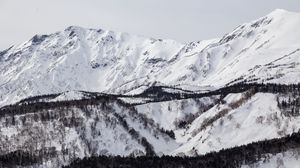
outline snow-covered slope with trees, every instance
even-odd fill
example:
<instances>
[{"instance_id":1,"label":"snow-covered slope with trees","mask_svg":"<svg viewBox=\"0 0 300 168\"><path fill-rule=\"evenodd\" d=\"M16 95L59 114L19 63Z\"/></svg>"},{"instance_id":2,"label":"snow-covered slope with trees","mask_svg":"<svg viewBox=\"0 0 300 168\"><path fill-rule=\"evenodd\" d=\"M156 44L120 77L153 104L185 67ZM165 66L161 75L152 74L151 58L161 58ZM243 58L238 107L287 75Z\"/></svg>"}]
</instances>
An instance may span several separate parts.
<instances>
[{"instance_id":1,"label":"snow-covered slope with trees","mask_svg":"<svg viewBox=\"0 0 300 168\"><path fill-rule=\"evenodd\" d=\"M57 101L46 104L33 103L33 106L27 106L24 103L22 108L17 108L22 105L18 105L14 108L8 107L10 112L4 116L5 110L1 109L0 128L0 155L4 155L18 150L37 156L39 160L43 160L42 164L47 167L59 167L67 164L77 158L98 155L119 155L123 156L156 155L169 154L180 145L175 141L174 137L165 130L161 128L150 119L136 112L135 110L124 105L117 100L104 97L98 97L96 101L89 100ZM14 112L14 116L9 114Z\"/></svg>"},{"instance_id":2,"label":"snow-covered slope with trees","mask_svg":"<svg viewBox=\"0 0 300 168\"><path fill-rule=\"evenodd\" d=\"M170 40L154 39L109 31L82 28L72 26L63 31L48 35L37 35L27 42L4 51L0 55L0 105L9 104L30 96L56 93L73 90L79 90L112 93L133 94L156 84L160 85L175 86L189 90L204 90L218 88L231 82L244 80L260 82L293 83L299 82L299 58L300 44L299 40L300 32L298 28L300 24L300 14L280 10L276 10L268 15L252 22L240 25L233 32L229 33L222 38L185 44Z\"/></svg>"},{"instance_id":3,"label":"snow-covered slope with trees","mask_svg":"<svg viewBox=\"0 0 300 168\"><path fill-rule=\"evenodd\" d=\"M242 165L241 168L281 168L297 168L300 164L299 151L300 153L299 149L293 149L295 150L290 150L285 152L274 155L270 154L265 156L265 158L260 161L259 162L247 165Z\"/></svg>"},{"instance_id":4,"label":"snow-covered slope with trees","mask_svg":"<svg viewBox=\"0 0 300 168\"><path fill-rule=\"evenodd\" d=\"M188 129L182 130L178 130L178 142L183 142L182 146L175 150L174 154L183 153L189 155L197 155L232 147L273 138L283 137L292 133L300 130L300 115L293 116L287 115L285 110L279 108L277 100L280 96L276 94L264 93L257 93L253 95L245 93L239 93L237 94L230 94L223 99L222 103L216 105L194 120Z\"/></svg>"},{"instance_id":5,"label":"snow-covered slope with trees","mask_svg":"<svg viewBox=\"0 0 300 168\"><path fill-rule=\"evenodd\" d=\"M235 30L221 38L184 44L171 40L154 39L109 31L83 28L71 26L63 31L48 35L37 35L27 42L0 52L0 158L17 151L25 151L31 155L43 153L37 156L45 167L52 167L70 163L73 159L101 155L121 155L126 156L151 155L196 156L261 141L284 137L299 131L300 127L300 38L300 14L281 10L276 10L266 16L254 21L240 25ZM266 164L272 165L280 157L285 160L285 155L291 155L287 149L285 154L272 155L269 163L256 162L254 166Z\"/></svg>"}]
</instances>

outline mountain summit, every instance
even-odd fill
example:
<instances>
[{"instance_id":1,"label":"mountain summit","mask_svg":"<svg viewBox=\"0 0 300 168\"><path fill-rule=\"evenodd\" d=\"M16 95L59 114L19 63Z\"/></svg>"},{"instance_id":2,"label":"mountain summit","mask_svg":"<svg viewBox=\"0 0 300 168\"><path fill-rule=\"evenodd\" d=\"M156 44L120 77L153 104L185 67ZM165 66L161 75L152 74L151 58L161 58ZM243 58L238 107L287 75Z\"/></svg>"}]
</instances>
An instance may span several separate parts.
<instances>
[{"instance_id":1,"label":"mountain summit","mask_svg":"<svg viewBox=\"0 0 300 168\"><path fill-rule=\"evenodd\" d=\"M282 10L276 10L268 15L248 23L243 24L221 38L184 44L171 40L156 39L97 29L89 29L71 26L60 32L48 35L37 35L19 46L12 47L0 53L0 167L60 167L64 166L87 167L150 167L293 167L299 166L300 138L300 15Z\"/></svg>"},{"instance_id":2,"label":"mountain summit","mask_svg":"<svg viewBox=\"0 0 300 168\"><path fill-rule=\"evenodd\" d=\"M185 44L170 40L155 39L103 30L89 29L73 26L69 27L63 31L48 35L37 35L25 43L0 53L0 106L16 102L26 97L75 90L111 93L134 94L139 93L154 84L158 85L173 86L188 90L198 91L218 88L241 81L271 83L299 83L299 74L300 28L300 14L278 9L268 15L252 22L240 25L236 29L219 39L200 41Z\"/></svg>"}]
</instances>

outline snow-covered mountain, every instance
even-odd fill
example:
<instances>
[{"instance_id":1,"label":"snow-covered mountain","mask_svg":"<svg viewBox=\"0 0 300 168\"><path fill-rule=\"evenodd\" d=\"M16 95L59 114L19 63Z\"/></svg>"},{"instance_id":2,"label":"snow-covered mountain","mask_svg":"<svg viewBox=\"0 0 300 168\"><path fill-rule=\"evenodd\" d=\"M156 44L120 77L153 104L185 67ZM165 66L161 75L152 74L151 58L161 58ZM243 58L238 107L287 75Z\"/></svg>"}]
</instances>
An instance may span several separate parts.
<instances>
[{"instance_id":1,"label":"snow-covered mountain","mask_svg":"<svg viewBox=\"0 0 300 168\"><path fill-rule=\"evenodd\" d=\"M157 101L148 96L107 95L98 93L80 92L68 92L57 94L34 97L22 100L16 104L0 108L0 155L8 155L12 152L19 151L24 151L43 160L40 164L47 167L66 165L78 158L102 155L117 155L128 156L149 155L196 156L244 145L259 141L285 137L300 130L300 85L250 85L240 84L225 88L220 92L211 92L200 94L193 94L195 98L171 99L167 101ZM192 95L189 93L172 93L176 95ZM247 91L241 92L240 88L246 88ZM139 100L139 104L131 100L133 99ZM267 88L261 91L260 87Z\"/></svg>"},{"instance_id":2,"label":"snow-covered mountain","mask_svg":"<svg viewBox=\"0 0 300 168\"><path fill-rule=\"evenodd\" d=\"M162 129L151 120L121 104L117 100L111 99L111 100L104 96L97 98L97 103L88 101L76 100L79 102L60 102L56 101L52 104L50 109L43 106L35 106L35 108L30 108L22 107L20 110L14 109L15 116L3 116L4 112L2 108L0 123L1 127L0 132L0 156L18 150L29 152L34 155L44 151L39 157L50 159L48 162L44 162L44 166L57 167L68 163L76 158L81 158L94 155L119 155L123 156L156 155L169 154L180 145Z\"/></svg>"},{"instance_id":3,"label":"snow-covered mountain","mask_svg":"<svg viewBox=\"0 0 300 168\"><path fill-rule=\"evenodd\" d=\"M175 86L190 90L204 90L222 87L231 82L239 80L257 81L258 82L295 83L299 82L299 61L300 45L299 38L300 14L281 10L276 10L268 15L252 22L240 25L232 32L219 39L194 42L184 44L174 41L148 38L109 31L82 28L72 26L63 31L48 35L37 35L27 42L4 51L0 55L0 105L9 104L30 96L63 92L73 90L80 90L98 92L132 94L140 92L150 85L160 85Z\"/></svg>"},{"instance_id":4,"label":"snow-covered mountain","mask_svg":"<svg viewBox=\"0 0 300 168\"><path fill-rule=\"evenodd\" d=\"M48 35L36 35L30 40L18 46L14 46L0 53L0 157L19 150L32 154L42 152L43 166L50 167L67 164L75 159L97 155L121 155L125 156L150 155L197 156L254 142L284 137L298 131L300 127L300 84L300 14L277 9L263 18L241 25L221 38L184 44L171 40L154 39L109 31L83 28L71 26L63 31ZM271 162L282 155L271 155ZM261 165L269 163L257 162L252 165ZM287 155L293 155L287 150Z\"/></svg>"}]
</instances>

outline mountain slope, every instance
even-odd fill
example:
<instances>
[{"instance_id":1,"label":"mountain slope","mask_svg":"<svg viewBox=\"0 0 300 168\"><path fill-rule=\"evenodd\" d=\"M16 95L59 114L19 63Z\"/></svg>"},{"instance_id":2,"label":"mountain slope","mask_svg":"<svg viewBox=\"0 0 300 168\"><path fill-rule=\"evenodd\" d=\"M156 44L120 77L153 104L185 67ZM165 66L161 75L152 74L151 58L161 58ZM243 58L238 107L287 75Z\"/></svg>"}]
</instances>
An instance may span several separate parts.
<instances>
[{"instance_id":1,"label":"mountain slope","mask_svg":"<svg viewBox=\"0 0 300 168\"><path fill-rule=\"evenodd\" d=\"M26 97L39 95L56 93L73 90L80 90L98 92L130 94L138 93L153 85L177 86L184 89L196 91L218 88L232 82L245 80L250 81L280 83L299 83L299 59L300 43L297 37L300 35L300 15L282 10L276 10L270 14L252 22L241 25L232 32L219 39L195 42L184 44L169 40L154 39L102 30L88 29L77 27L70 27L61 32L48 35L36 35L30 40L20 45L1 52L0 61L0 106L16 102Z\"/></svg>"},{"instance_id":2,"label":"mountain slope","mask_svg":"<svg viewBox=\"0 0 300 168\"><path fill-rule=\"evenodd\" d=\"M4 159L16 155L21 157L29 155L32 160L41 160L36 167L57 167L68 164L77 158L94 157L99 155L146 156L159 156L163 155L180 156L214 155L228 149L243 149L245 145L257 142L268 144L270 139L288 137L300 130L300 39L300 14L280 10L276 10L266 16L251 22L243 24L221 38L184 44L171 40L154 39L109 31L82 28L71 26L63 31L48 35L37 35L27 42L0 52L0 167ZM243 166L259 166L274 164L274 160L287 159L282 153L294 157L292 149L269 155L271 163L257 161Z\"/></svg>"},{"instance_id":3,"label":"mountain slope","mask_svg":"<svg viewBox=\"0 0 300 168\"><path fill-rule=\"evenodd\" d=\"M161 167L184 168L197 168L201 167L210 168L240 168L267 167L294 168L299 165L299 147L300 143L299 138L299 132L283 138L280 138L257 142L228 149L224 149L218 153L214 152L194 157L173 157L167 156L150 158L141 156L136 158L124 157L98 156L90 157L91 158L78 159L66 167L70 168L97 167L110 167L112 164L116 167Z\"/></svg>"},{"instance_id":4,"label":"mountain slope","mask_svg":"<svg viewBox=\"0 0 300 168\"><path fill-rule=\"evenodd\" d=\"M133 156L146 155L150 156L157 155L168 154L179 146L171 136L157 125L150 119L138 113L133 109L123 104L119 101L112 97L100 96L93 99L71 100L65 101L25 103L6 107L0 109L0 156L5 155L17 151L22 151L28 153L32 156L37 155L43 167L60 167L71 162L75 159L89 156L104 155L110 155Z\"/></svg>"},{"instance_id":5,"label":"mountain slope","mask_svg":"<svg viewBox=\"0 0 300 168\"><path fill-rule=\"evenodd\" d=\"M126 156L149 155L196 156L218 151L255 142L284 137L299 131L300 127L300 85L287 85L240 84L224 88L219 92L215 91L201 94L193 94L194 98L181 98L177 99L173 97L167 101L157 102L149 97L142 97L138 95L128 97L123 95L106 95L98 93L78 92L74 93L70 92L58 94L33 97L21 101L15 104L0 108L0 155L8 155L13 152L22 151L30 154L41 153L38 157L43 158L42 164L47 167L53 167L53 165L66 165L77 158L105 155L119 155ZM124 98L146 99L152 101L142 104L128 103ZM189 93L172 93L182 95L192 95ZM241 87L248 91L241 92Z\"/></svg>"}]
</instances>

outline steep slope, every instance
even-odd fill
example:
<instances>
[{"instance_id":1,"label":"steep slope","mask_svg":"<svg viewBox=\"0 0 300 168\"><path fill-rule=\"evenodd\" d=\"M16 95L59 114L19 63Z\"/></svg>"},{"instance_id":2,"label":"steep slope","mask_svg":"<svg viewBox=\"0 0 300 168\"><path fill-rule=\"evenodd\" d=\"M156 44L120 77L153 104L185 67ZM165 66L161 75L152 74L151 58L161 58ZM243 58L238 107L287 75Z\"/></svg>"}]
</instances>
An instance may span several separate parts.
<instances>
[{"instance_id":1,"label":"steep slope","mask_svg":"<svg viewBox=\"0 0 300 168\"><path fill-rule=\"evenodd\" d=\"M276 10L270 14L252 22L241 25L232 32L219 39L195 42L183 44L170 40L153 39L108 31L82 28L78 27L70 27L61 32L48 35L36 35L30 40L20 45L1 52L0 57L0 106L16 102L26 97L39 95L56 93L73 90L80 90L98 92L130 94L138 93L153 85L177 86L184 89L196 91L218 88L230 83L243 80L261 82L284 83L297 83L299 78L299 54L300 48L299 35L300 15L282 10Z\"/></svg>"},{"instance_id":2,"label":"steep slope","mask_svg":"<svg viewBox=\"0 0 300 168\"><path fill-rule=\"evenodd\" d=\"M151 66L158 56L162 60L166 60L177 52L183 46L173 41L160 41L153 39L148 39L141 37L133 36L123 33L117 33L109 31L86 29L78 27L70 27L63 31L49 35L35 36L29 41L19 46L9 50L1 58L1 102L8 102L35 95L55 93L71 90L99 91L112 90L128 81L145 77L144 75L155 69L146 67ZM14 98L6 95L12 94ZM150 52L149 56L145 56Z\"/></svg>"},{"instance_id":3,"label":"steep slope","mask_svg":"<svg viewBox=\"0 0 300 168\"><path fill-rule=\"evenodd\" d=\"M76 168L93 167L97 168L104 167L110 167L112 164L116 167L130 167L134 168L145 167L150 168L154 167L191 168L197 168L201 167L210 168L245 168L264 167L291 168L298 167L299 161L299 148L300 144L299 137L300 139L299 132L286 137L257 142L228 149L221 150L220 152L212 152L207 154L194 157L172 157L168 156L158 157L142 157L132 158L99 156L82 159L78 159L65 168Z\"/></svg>"},{"instance_id":4,"label":"steep slope","mask_svg":"<svg viewBox=\"0 0 300 168\"><path fill-rule=\"evenodd\" d=\"M284 137L299 131L300 127L300 85L256 84L238 84L215 91L199 94L183 93L163 94L171 98L157 102L152 95L144 96L144 94L131 96L117 95L108 95L99 93L77 92L69 92L28 98L17 103L0 108L0 156L7 157L18 151L29 153L30 158L37 158L44 167L49 167L65 165L79 158L103 155L115 155L130 156L145 155L149 156L158 155L198 156L223 149L227 149L248 144L255 142ZM139 99L142 103L145 98L147 103L130 104L127 99ZM176 95L182 95L178 99Z\"/></svg>"},{"instance_id":5,"label":"steep slope","mask_svg":"<svg viewBox=\"0 0 300 168\"><path fill-rule=\"evenodd\" d=\"M184 153L190 155L204 154L210 152L250 143L253 142L282 137L298 131L300 128L300 120L299 115L292 116L285 113L285 110L279 108L277 100L280 96L276 94L264 93L258 93L251 95L245 97L245 93L241 93L237 94L230 94L224 98L224 104L218 104L201 115L196 119L193 122L187 130L178 130L177 135L178 141L184 144L176 150L174 154Z\"/></svg>"},{"instance_id":6,"label":"steep slope","mask_svg":"<svg viewBox=\"0 0 300 168\"><path fill-rule=\"evenodd\" d=\"M299 58L300 44L296 37L299 37L300 33L298 28L300 23L300 15L297 13L293 13L282 10L276 10L268 15L255 21L237 27L233 32L228 34L221 39L218 46L210 48L212 55L217 57L212 59L217 62L213 65L217 65L213 73L206 79L204 83L209 84L221 81L225 83L231 82L235 79L259 82L280 83L299 83ZM224 50L225 48L227 52L219 52ZM214 53L218 51L218 55Z\"/></svg>"},{"instance_id":7,"label":"steep slope","mask_svg":"<svg viewBox=\"0 0 300 168\"><path fill-rule=\"evenodd\" d=\"M130 156L149 155L147 156L168 154L179 146L177 142L151 120L142 115L138 114L134 109L127 107L113 98L100 96L93 100L89 99L54 102L33 103L11 106L1 109L0 128L0 155L5 155L17 151L22 151L28 153L32 156L36 155L43 166L44 167L59 167L72 161L77 158L101 155L113 155Z\"/></svg>"},{"instance_id":8,"label":"steep slope","mask_svg":"<svg viewBox=\"0 0 300 168\"><path fill-rule=\"evenodd\" d=\"M7 157L21 150L21 156L36 156L44 167L49 167L65 165L78 158L102 155L114 155L131 156L148 155L197 156L220 151L256 142L285 137L300 130L300 61L300 29L300 14L280 10L276 10L268 15L252 22L243 24L222 38L183 44L170 40L153 39L108 31L82 28L73 26L51 35L37 35L20 46L10 48L0 53L0 156ZM274 160L287 160L286 156L276 153L269 156L270 163L256 162L243 166L274 166ZM292 157L291 160L297 162L296 157L292 150L285 150L284 154Z\"/></svg>"}]
</instances>

